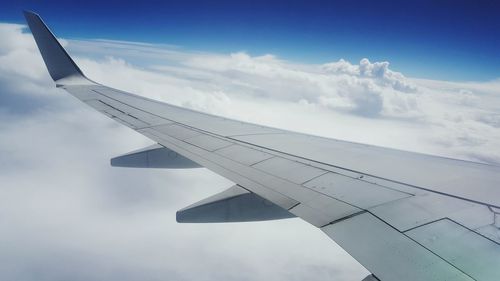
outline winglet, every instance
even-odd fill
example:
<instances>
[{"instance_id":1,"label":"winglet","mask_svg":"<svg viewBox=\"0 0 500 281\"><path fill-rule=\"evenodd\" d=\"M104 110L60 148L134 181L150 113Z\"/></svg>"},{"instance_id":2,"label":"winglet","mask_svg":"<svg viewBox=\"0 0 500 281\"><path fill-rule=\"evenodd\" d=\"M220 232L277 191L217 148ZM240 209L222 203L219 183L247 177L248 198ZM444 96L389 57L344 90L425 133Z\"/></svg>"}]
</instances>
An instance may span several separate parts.
<instances>
[{"instance_id":1,"label":"winglet","mask_svg":"<svg viewBox=\"0 0 500 281\"><path fill-rule=\"evenodd\" d=\"M28 11L24 11L24 15L38 47L51 77L55 81L65 78L75 77L86 78L82 72L72 59L67 53L57 40L53 34L36 13Z\"/></svg>"}]
</instances>

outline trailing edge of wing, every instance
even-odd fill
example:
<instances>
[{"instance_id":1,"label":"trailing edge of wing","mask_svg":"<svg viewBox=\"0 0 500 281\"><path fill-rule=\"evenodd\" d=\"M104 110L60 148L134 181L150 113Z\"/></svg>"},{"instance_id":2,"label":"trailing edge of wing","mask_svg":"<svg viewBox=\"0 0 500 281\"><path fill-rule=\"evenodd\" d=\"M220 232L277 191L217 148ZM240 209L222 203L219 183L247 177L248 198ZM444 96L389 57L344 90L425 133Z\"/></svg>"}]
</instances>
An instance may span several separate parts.
<instances>
[{"instance_id":1,"label":"trailing edge of wing","mask_svg":"<svg viewBox=\"0 0 500 281\"><path fill-rule=\"evenodd\" d=\"M24 14L30 29L33 35L51 77L55 81L65 78L73 77L78 78L85 78L83 73L57 40L53 34L38 15L32 12L25 11Z\"/></svg>"}]
</instances>

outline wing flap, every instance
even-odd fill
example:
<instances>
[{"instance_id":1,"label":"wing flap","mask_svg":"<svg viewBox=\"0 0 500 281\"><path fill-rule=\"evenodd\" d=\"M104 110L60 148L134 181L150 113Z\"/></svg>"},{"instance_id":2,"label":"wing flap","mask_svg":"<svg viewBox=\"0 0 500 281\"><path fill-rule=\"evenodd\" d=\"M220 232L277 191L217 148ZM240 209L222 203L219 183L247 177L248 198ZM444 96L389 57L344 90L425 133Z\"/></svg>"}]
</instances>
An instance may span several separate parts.
<instances>
[{"instance_id":1,"label":"wing flap","mask_svg":"<svg viewBox=\"0 0 500 281\"><path fill-rule=\"evenodd\" d=\"M292 161L281 157L275 157L265 160L251 166L257 169L265 172L288 180L292 182L297 184L301 184L319 176L323 174L327 173L327 171L311 166L300 163L296 161Z\"/></svg>"},{"instance_id":2,"label":"wing flap","mask_svg":"<svg viewBox=\"0 0 500 281\"><path fill-rule=\"evenodd\" d=\"M500 280L500 271L497 270L500 260L500 245L497 243L468 229L449 219L442 219L413 229L404 233L451 264L465 272L476 280L495 281Z\"/></svg>"},{"instance_id":3,"label":"wing flap","mask_svg":"<svg viewBox=\"0 0 500 281\"><path fill-rule=\"evenodd\" d=\"M303 185L324 194L344 201L352 205L362 209L366 209L393 201L395 201L412 196L412 194L393 189L377 184L370 183L360 179L354 179L350 177L336 173L329 172L311 180L305 183Z\"/></svg>"},{"instance_id":4,"label":"wing flap","mask_svg":"<svg viewBox=\"0 0 500 281\"><path fill-rule=\"evenodd\" d=\"M452 216L457 213L467 211L479 205L469 202L437 194L427 193L428 194L415 196L391 202L374 207L369 210L371 212L399 230L404 231L437 220Z\"/></svg>"},{"instance_id":5,"label":"wing flap","mask_svg":"<svg viewBox=\"0 0 500 281\"><path fill-rule=\"evenodd\" d=\"M385 281L418 280L439 280L472 281L472 278L454 266L410 238L390 226L369 213L366 212L361 214L321 228L327 235L348 252L357 260L378 278Z\"/></svg>"},{"instance_id":6,"label":"wing flap","mask_svg":"<svg viewBox=\"0 0 500 281\"><path fill-rule=\"evenodd\" d=\"M273 155L265 152L261 150L240 145L233 145L217 150L215 153L229 159L232 159L244 165L250 166L270 158L274 157Z\"/></svg>"}]
</instances>

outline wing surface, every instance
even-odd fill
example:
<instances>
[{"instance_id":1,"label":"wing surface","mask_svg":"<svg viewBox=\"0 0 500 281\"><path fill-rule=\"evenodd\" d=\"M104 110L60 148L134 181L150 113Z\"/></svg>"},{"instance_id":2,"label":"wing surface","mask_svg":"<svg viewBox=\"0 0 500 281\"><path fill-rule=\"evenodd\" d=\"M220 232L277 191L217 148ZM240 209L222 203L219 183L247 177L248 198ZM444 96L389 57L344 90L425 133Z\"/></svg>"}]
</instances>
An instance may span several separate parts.
<instances>
[{"instance_id":1,"label":"wing surface","mask_svg":"<svg viewBox=\"0 0 500 281\"><path fill-rule=\"evenodd\" d=\"M341 246L380 280L500 280L500 168L494 166L342 141L301 134L224 118L163 103L104 86L87 79L74 63L39 17L34 13L26 12L26 18L46 64L57 85L93 108L174 152L229 179L245 190L276 205L319 228Z\"/></svg>"}]
</instances>

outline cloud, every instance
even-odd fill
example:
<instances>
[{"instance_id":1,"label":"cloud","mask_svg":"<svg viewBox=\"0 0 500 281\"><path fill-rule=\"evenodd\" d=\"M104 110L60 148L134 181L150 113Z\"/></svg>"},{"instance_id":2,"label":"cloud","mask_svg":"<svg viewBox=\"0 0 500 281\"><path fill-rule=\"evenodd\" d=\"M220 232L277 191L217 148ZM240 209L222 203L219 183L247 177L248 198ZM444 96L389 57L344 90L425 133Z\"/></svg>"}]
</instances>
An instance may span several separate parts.
<instances>
[{"instance_id":1,"label":"cloud","mask_svg":"<svg viewBox=\"0 0 500 281\"><path fill-rule=\"evenodd\" d=\"M0 96L0 111L7 111L13 113L24 113L31 111L40 106L53 102L50 97L53 93L57 92L54 88L51 82L47 80L43 63L40 55L36 53L37 50L33 43L32 35L21 32L25 26L14 24L0 24L0 34L4 39L0 41L0 83L1 87Z\"/></svg>"},{"instance_id":2,"label":"cloud","mask_svg":"<svg viewBox=\"0 0 500 281\"><path fill-rule=\"evenodd\" d=\"M278 98L288 101L313 104L336 110L341 110L363 116L371 117L378 116L398 116L402 114L413 114L416 109L415 98L408 94L417 92L417 88L401 74L390 70L387 62L377 62L372 64L366 59L361 60L360 65L353 65L343 60L318 66L298 65L280 60L271 55L252 57L245 53L239 52L227 56L221 55L194 54L181 63L186 66L193 69L215 72L226 86L236 84L240 89L230 88L226 91L238 92L242 90L257 97L267 97Z\"/></svg>"},{"instance_id":3,"label":"cloud","mask_svg":"<svg viewBox=\"0 0 500 281\"><path fill-rule=\"evenodd\" d=\"M94 112L52 84L30 34L22 33L23 25L0 24L0 94L0 231L0 279L11 280L221 280L332 280L360 280L369 273L317 229L299 220L241 224L188 225L175 223L175 210L230 186L230 182L204 169L180 171L111 168L108 163L110 157L151 144L149 140ZM66 45L86 74L98 82L156 99L232 118L319 135L454 157L498 163L500 159L499 98L500 81L474 82L433 81L410 78L390 69L388 62L371 62L366 58L355 64L342 60L319 65L294 63L272 55L252 56L243 52L220 54L189 51L173 46L103 40L65 40Z\"/></svg>"},{"instance_id":4,"label":"cloud","mask_svg":"<svg viewBox=\"0 0 500 281\"><path fill-rule=\"evenodd\" d=\"M272 55L251 56L243 52L220 54L186 51L176 47L150 45L144 46L127 43L122 47L118 41L101 46L102 41L70 41L68 47L78 55L78 61L90 76L106 84L168 102L238 119L315 134L367 143L478 161L499 162L500 154L496 148L499 135L495 122L498 110L500 82L464 82L438 81L409 78L391 69L388 62L371 62L364 58L357 64L341 60L320 65L296 63L280 59Z\"/></svg>"},{"instance_id":5,"label":"cloud","mask_svg":"<svg viewBox=\"0 0 500 281\"><path fill-rule=\"evenodd\" d=\"M337 62L328 63L323 65L323 69L330 73L337 74L345 74L351 76L369 78L382 85L391 87L395 90L403 92L417 92L417 87L409 81L399 72L395 72L389 69L389 61L371 63L367 58L363 58L358 65L354 65L342 59Z\"/></svg>"},{"instance_id":6,"label":"cloud","mask_svg":"<svg viewBox=\"0 0 500 281\"><path fill-rule=\"evenodd\" d=\"M11 280L242 280L286 280L308 275L313 281L340 276L346 280L358 275L362 277L367 272L317 229L299 220L242 224L185 225L175 223L175 211L193 202L229 187L232 183L204 169L182 171L119 169L109 167L109 159L118 154L151 144L149 140L96 113L53 85L34 45L31 35L22 33L22 26L0 24L1 47L0 88L0 221L0 279ZM147 65L138 66L130 62L127 56L120 58L105 56L96 51L94 56L79 56L78 61L92 78L108 82L118 87L203 110L221 113L224 108L232 106L231 99L218 87L203 88L211 77L199 77L207 74L166 64L176 75L168 75ZM311 240L310 245L289 247L305 240ZM151 46L138 45L138 53ZM135 48L126 42L122 49ZM66 46L71 47L76 43L69 39ZM90 41L88 45L103 43ZM158 49L159 57L164 53Z\"/></svg>"}]
</instances>

